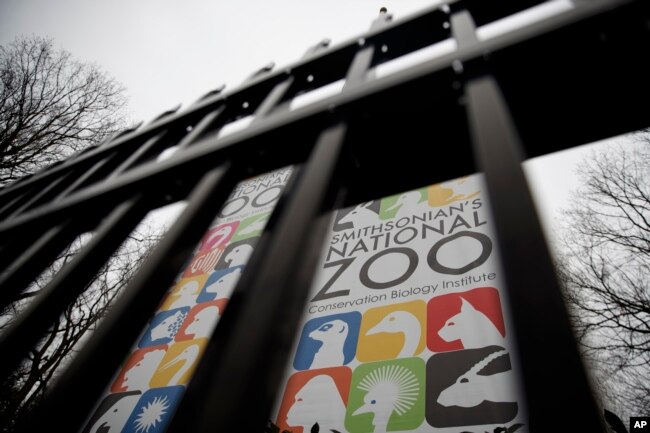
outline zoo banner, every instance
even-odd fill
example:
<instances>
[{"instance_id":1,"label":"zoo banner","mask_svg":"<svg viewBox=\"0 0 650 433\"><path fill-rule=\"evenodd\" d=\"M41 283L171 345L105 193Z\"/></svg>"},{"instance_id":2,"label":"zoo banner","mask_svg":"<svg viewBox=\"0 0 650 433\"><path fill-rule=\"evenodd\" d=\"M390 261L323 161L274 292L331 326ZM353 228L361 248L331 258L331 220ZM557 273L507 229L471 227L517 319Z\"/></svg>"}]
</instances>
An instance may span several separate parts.
<instances>
[{"instance_id":1,"label":"zoo banner","mask_svg":"<svg viewBox=\"0 0 650 433\"><path fill-rule=\"evenodd\" d=\"M279 197L291 174L290 167L239 183L197 247L140 338L114 379L110 388L87 423L82 433L160 433L164 432L183 394L195 367L211 335Z\"/></svg>"},{"instance_id":2,"label":"zoo banner","mask_svg":"<svg viewBox=\"0 0 650 433\"><path fill-rule=\"evenodd\" d=\"M482 177L475 175L376 200L338 211L334 218L331 234L324 247L319 269L314 281L275 411L275 431L300 433L323 432L376 433L396 431L415 432L521 432L528 431L525 411L511 357L512 330L505 303L504 284Z\"/></svg>"}]
</instances>

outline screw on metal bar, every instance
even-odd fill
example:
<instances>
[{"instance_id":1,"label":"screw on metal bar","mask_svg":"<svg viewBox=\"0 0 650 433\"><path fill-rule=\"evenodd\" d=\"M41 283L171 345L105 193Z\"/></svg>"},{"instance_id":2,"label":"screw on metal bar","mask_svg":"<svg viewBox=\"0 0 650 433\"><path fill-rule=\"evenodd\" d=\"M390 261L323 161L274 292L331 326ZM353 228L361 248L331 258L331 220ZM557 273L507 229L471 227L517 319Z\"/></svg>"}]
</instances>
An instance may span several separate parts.
<instances>
[{"instance_id":1,"label":"screw on metal bar","mask_svg":"<svg viewBox=\"0 0 650 433\"><path fill-rule=\"evenodd\" d=\"M455 73L458 74L462 74L464 70L463 63L459 60L457 59L452 62L452 67Z\"/></svg>"}]
</instances>

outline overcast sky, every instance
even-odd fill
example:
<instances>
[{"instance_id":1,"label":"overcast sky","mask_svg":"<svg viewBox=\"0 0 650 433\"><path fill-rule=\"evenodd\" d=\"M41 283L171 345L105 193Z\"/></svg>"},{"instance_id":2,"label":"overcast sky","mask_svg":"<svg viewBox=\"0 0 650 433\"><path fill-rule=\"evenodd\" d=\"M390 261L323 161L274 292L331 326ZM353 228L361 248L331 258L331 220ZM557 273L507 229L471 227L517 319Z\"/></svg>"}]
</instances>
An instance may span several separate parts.
<instances>
[{"instance_id":1,"label":"overcast sky","mask_svg":"<svg viewBox=\"0 0 650 433\"><path fill-rule=\"evenodd\" d=\"M385 5L397 20L423 8L437 4L436 0L192 0L0 0L0 44L6 44L19 35L35 35L53 38L56 45L69 51L79 60L95 62L125 86L130 102L130 114L133 121L148 120L179 103L187 106L208 91L223 84L232 89L255 70L272 61L279 67L298 60L308 48L324 38L329 38L336 43L364 32ZM582 151L568 151L541 159L526 166L534 181L533 188L543 205L540 209L545 220L551 222L558 209L569 203L569 191L578 184L572 169L582 155Z\"/></svg>"},{"instance_id":2,"label":"overcast sky","mask_svg":"<svg viewBox=\"0 0 650 433\"><path fill-rule=\"evenodd\" d=\"M238 0L234 1L218 0L0 0L0 43L5 44L19 34L53 37L56 45L69 51L78 59L98 63L127 88L133 120L148 120L181 102L185 107L211 89L225 83L230 89L236 86L255 70L272 61L281 66L298 60L308 48L324 38L330 38L335 43L364 32L378 14L381 6L386 6L399 18L425 7L436 4L437 0Z\"/></svg>"}]
</instances>

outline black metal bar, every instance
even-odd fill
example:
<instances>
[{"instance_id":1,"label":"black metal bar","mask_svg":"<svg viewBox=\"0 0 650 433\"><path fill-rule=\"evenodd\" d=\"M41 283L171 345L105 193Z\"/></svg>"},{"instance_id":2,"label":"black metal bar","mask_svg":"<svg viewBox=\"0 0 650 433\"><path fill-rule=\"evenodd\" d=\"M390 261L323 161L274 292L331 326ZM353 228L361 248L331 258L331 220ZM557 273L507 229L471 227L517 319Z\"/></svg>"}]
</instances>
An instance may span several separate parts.
<instances>
[{"instance_id":1,"label":"black metal bar","mask_svg":"<svg viewBox=\"0 0 650 433\"><path fill-rule=\"evenodd\" d=\"M152 150L156 146L158 146L167 134L167 130L163 130L148 140L140 146L106 178L109 180L115 178L125 171L137 164L143 156Z\"/></svg>"},{"instance_id":2,"label":"black metal bar","mask_svg":"<svg viewBox=\"0 0 650 433\"><path fill-rule=\"evenodd\" d=\"M195 143L198 138L205 133L212 127L213 127L225 110L225 107L220 107L212 111L202 118L187 135L183 137L177 146L179 150L187 147Z\"/></svg>"},{"instance_id":3,"label":"black metal bar","mask_svg":"<svg viewBox=\"0 0 650 433\"><path fill-rule=\"evenodd\" d=\"M13 231L2 237L3 244L0 250L0 272L4 272L14 259L24 251L31 245L39 239L39 238L47 229L42 230L26 231L23 232Z\"/></svg>"},{"instance_id":4,"label":"black metal bar","mask_svg":"<svg viewBox=\"0 0 650 433\"><path fill-rule=\"evenodd\" d=\"M16 209L26 202L30 200L34 191L28 190L21 195L19 195L14 198L7 201L5 205L0 208L0 218L4 219L8 215L10 214Z\"/></svg>"},{"instance_id":5,"label":"black metal bar","mask_svg":"<svg viewBox=\"0 0 650 433\"><path fill-rule=\"evenodd\" d=\"M345 90L358 85L366 81L368 70L374 54L374 46L368 46L363 48L356 54L347 74L344 89ZM359 43L364 43L361 39Z\"/></svg>"},{"instance_id":6,"label":"black metal bar","mask_svg":"<svg viewBox=\"0 0 650 433\"><path fill-rule=\"evenodd\" d=\"M64 267L19 316L11 326L0 337L0 353L4 353L0 360L0 378L7 377L23 358L31 347L35 345L45 331L83 291L96 274L135 226L139 223L149 210L147 200L141 196L122 203L107 217L89 243L68 265Z\"/></svg>"},{"instance_id":7,"label":"black metal bar","mask_svg":"<svg viewBox=\"0 0 650 433\"><path fill-rule=\"evenodd\" d=\"M255 112L254 122L258 122L273 110L283 98L289 88L290 88L294 81L294 77L290 77L275 86L273 89L260 105Z\"/></svg>"},{"instance_id":8,"label":"black metal bar","mask_svg":"<svg viewBox=\"0 0 650 433\"><path fill-rule=\"evenodd\" d=\"M97 175L102 171L100 170L106 169L117 158L117 154L112 154L114 155L109 155L105 158L95 163L92 167L87 170L80 176L70 185L55 198L52 202L56 202L62 199L81 187L92 178Z\"/></svg>"},{"instance_id":9,"label":"black metal bar","mask_svg":"<svg viewBox=\"0 0 650 433\"><path fill-rule=\"evenodd\" d=\"M237 431L262 431L276 395L290 347L307 298L310 279L318 258L319 248L326 234L325 225L322 221L316 223L327 196L332 192L335 171L343 146L346 128L341 123L322 133L292 192L285 203L277 209L278 215L262 247L258 246L237 289L238 296L232 297L214 336L211 340L180 410L170 426L170 432Z\"/></svg>"},{"instance_id":10,"label":"black metal bar","mask_svg":"<svg viewBox=\"0 0 650 433\"><path fill-rule=\"evenodd\" d=\"M192 143L212 125L218 117L224 111L224 107L221 107L209 113L201 119L197 125L187 134L183 137L177 145L178 149L186 147ZM160 140L165 136L166 132L164 131L150 139L109 175L106 179L111 179L122 173L132 167L146 153L154 146L160 143ZM119 155L115 153L99 161L88 170L54 200L52 201L57 201L68 195L80 187L93 176L100 172L100 170L104 169Z\"/></svg>"},{"instance_id":11,"label":"black metal bar","mask_svg":"<svg viewBox=\"0 0 650 433\"><path fill-rule=\"evenodd\" d=\"M0 209L0 216L1 218L3 214L5 214L7 210L16 205L18 201L22 199L26 201L26 195L28 194L26 191L24 195L19 195L10 200L7 201Z\"/></svg>"},{"instance_id":12,"label":"black metal bar","mask_svg":"<svg viewBox=\"0 0 650 433\"><path fill-rule=\"evenodd\" d=\"M464 10L452 14L450 18L450 24L452 32L452 35L457 42L459 46L467 46L478 42L478 38L475 32L475 24L469 11Z\"/></svg>"},{"instance_id":13,"label":"black metal bar","mask_svg":"<svg viewBox=\"0 0 650 433\"><path fill-rule=\"evenodd\" d=\"M518 348L529 411L531 432L547 432L555 430L560 423L563 431L604 431L599 421L599 417L566 312L552 262L521 165L523 150L506 104L494 79L486 76L466 84L469 123L477 165L485 174L499 244Z\"/></svg>"},{"instance_id":14,"label":"black metal bar","mask_svg":"<svg viewBox=\"0 0 650 433\"><path fill-rule=\"evenodd\" d=\"M65 188L66 181L70 180L74 173L70 172L65 174L58 178L54 180L48 185L42 189L29 200L13 211L9 216L5 217L5 219L10 219L20 214L27 209L31 208L40 201L41 201L49 195L52 195L56 190L62 186Z\"/></svg>"},{"instance_id":15,"label":"black metal bar","mask_svg":"<svg viewBox=\"0 0 650 433\"><path fill-rule=\"evenodd\" d=\"M56 257L61 250L71 243L75 236L80 233L80 226L66 223L51 229L41 237L14 260L9 262L8 266L0 276L0 311L16 300L21 291L41 273Z\"/></svg>"},{"instance_id":16,"label":"black metal bar","mask_svg":"<svg viewBox=\"0 0 650 433\"><path fill-rule=\"evenodd\" d=\"M236 182L238 172L229 163L207 172L192 192L185 209L134 278L128 285L93 335L59 379L38 410L38 416L33 417L24 427L24 431L45 431L53 418L57 418L60 431L78 431L109 381L129 352L140 333L155 310L194 247L209 226L221 204L226 200ZM65 413L66 417L60 417L60 413ZM112 348L107 352L106 347Z\"/></svg>"}]
</instances>

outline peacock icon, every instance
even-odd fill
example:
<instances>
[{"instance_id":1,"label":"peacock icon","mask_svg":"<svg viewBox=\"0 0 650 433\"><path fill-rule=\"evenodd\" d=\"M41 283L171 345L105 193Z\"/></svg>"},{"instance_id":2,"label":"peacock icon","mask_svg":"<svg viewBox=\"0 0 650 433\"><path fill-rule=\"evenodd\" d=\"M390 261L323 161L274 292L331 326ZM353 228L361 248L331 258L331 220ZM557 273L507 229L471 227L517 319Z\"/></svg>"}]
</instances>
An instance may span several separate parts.
<instances>
[{"instance_id":1,"label":"peacock icon","mask_svg":"<svg viewBox=\"0 0 650 433\"><path fill-rule=\"evenodd\" d=\"M346 423L350 431L367 431L367 427L360 424L362 420L361 415L372 414L373 433L383 433L389 430L400 430L413 429L420 425L423 419L422 402L423 389L420 371L423 367L421 359L412 358L400 363L386 363L366 364L366 368L356 387L360 391L364 392L361 405L349 415ZM367 416L362 419L367 423Z\"/></svg>"}]
</instances>

